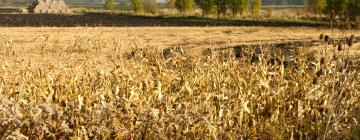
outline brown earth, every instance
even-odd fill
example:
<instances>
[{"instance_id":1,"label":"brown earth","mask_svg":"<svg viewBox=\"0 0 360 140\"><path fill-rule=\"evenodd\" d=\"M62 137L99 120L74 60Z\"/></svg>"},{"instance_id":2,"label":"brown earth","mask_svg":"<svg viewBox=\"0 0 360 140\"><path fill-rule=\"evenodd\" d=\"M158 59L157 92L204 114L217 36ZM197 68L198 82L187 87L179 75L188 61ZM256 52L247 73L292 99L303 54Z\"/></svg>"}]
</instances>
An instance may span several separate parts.
<instances>
[{"instance_id":1,"label":"brown earth","mask_svg":"<svg viewBox=\"0 0 360 140\"><path fill-rule=\"evenodd\" d=\"M197 18L169 18L157 17L135 16L123 14L98 14L90 13L92 14L74 15L66 15L44 14L0 14L0 26L11 27L20 27L24 26L31 27L40 27L42 26L59 27L96 26L113 27L144 27L157 26L182 27L186 26L191 27L200 26L198 27L211 26L254 26L277 27L327 27L327 25L316 23L285 22L259 21L252 21L220 20L204 20Z\"/></svg>"}]
</instances>

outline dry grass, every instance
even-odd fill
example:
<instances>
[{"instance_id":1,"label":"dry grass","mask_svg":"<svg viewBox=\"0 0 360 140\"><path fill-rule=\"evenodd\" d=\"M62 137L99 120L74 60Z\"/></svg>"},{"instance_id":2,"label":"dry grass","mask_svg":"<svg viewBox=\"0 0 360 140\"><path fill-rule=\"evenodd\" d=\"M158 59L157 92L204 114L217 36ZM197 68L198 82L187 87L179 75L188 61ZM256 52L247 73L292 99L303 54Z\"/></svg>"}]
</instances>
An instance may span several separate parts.
<instances>
[{"instance_id":1,"label":"dry grass","mask_svg":"<svg viewBox=\"0 0 360 140\"><path fill-rule=\"evenodd\" d=\"M359 138L360 132L358 112L360 97L360 70L358 64L354 59L355 53L350 57L346 52L336 50L332 53L319 53L313 58L304 53L299 55L296 63L285 66L280 60L273 65L269 63L272 59L264 47L262 53L255 56L253 48L245 48L243 58L234 59L232 50L226 50L219 54L211 56L200 56L200 50L209 47L221 47L242 42L271 41L283 39L316 39L321 32L330 34L330 31L307 28L261 28L257 27L237 28L222 28L4 28L0 34L1 69L0 74L0 131L1 139L41 139L45 138L62 139L74 138L113 139L180 139L237 139L241 138L268 139L296 139L333 138L344 139ZM171 59L164 59L159 50L160 48L181 46L185 49L185 54L173 53ZM355 44L351 50L358 50L360 44ZM344 34L340 31L334 31L338 37ZM282 61L282 55L278 54L275 57ZM125 52L134 52L128 58ZM254 58L259 62L252 63ZM349 47L344 46L344 51Z\"/></svg>"},{"instance_id":2,"label":"dry grass","mask_svg":"<svg viewBox=\"0 0 360 140\"><path fill-rule=\"evenodd\" d=\"M2 28L2 32L0 32L0 38L1 42L12 41L13 50L23 53L27 56L26 60L30 60L37 61L45 58L55 62L62 61L68 61L69 57L72 59L95 61L100 61L105 64L109 62L104 58L116 48L117 53L125 52L127 49L135 47L152 47L156 48L179 47L184 47L192 54L199 55L204 48L211 48L224 47L238 44L249 43L265 43L271 41L278 41L296 39L318 39L321 32L332 36L341 37L344 35L344 31L339 30L335 30L333 34L331 30L311 28L278 28L256 27L218 27L200 28L184 27L180 28L172 27L166 27L112 28L50 28L31 28L26 27L22 28ZM58 50L71 49L76 49L80 48L89 49L95 46L99 47L97 54L98 57L93 57L95 52L81 53L77 54L76 57L71 56L65 57L54 57L54 53ZM45 39L49 46L43 49L51 50L55 50L51 53L45 53L39 56L39 53L28 53L39 49L35 46L39 46ZM346 34L356 34L358 31L353 31ZM61 53L62 55L69 55L73 53Z\"/></svg>"}]
</instances>

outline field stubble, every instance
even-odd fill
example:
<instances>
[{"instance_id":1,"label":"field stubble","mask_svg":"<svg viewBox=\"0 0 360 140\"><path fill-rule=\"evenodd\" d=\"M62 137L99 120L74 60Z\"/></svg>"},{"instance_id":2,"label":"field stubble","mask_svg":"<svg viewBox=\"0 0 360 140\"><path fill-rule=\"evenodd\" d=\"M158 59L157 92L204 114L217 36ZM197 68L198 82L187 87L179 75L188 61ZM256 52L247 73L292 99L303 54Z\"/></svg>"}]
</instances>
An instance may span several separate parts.
<instances>
[{"instance_id":1,"label":"field stubble","mask_svg":"<svg viewBox=\"0 0 360 140\"><path fill-rule=\"evenodd\" d=\"M0 130L1 138L27 139L44 138L66 139L71 138L140 139L140 138L153 139L181 138L222 139L255 138L259 139L340 138L358 138L360 134L359 118L360 80L359 65L354 57L358 57L359 44L355 44L350 48L344 44L342 50L334 49L329 45L322 45L311 48L300 48L296 62L291 65L284 65L282 54L272 54L266 46L261 48L262 52L254 55L256 48L246 48L241 58L235 59L232 50L225 50L215 56L204 56L200 53L206 48L216 48L230 46L239 43L247 43L301 39L317 39L320 33L330 34L337 37L344 37L343 31L320 30L309 28L216 27L218 28L4 28L0 34L1 71L0 69ZM169 47L183 47L186 54L172 53L170 59L165 59L160 50ZM272 62L271 54L280 60Z\"/></svg>"}]
</instances>

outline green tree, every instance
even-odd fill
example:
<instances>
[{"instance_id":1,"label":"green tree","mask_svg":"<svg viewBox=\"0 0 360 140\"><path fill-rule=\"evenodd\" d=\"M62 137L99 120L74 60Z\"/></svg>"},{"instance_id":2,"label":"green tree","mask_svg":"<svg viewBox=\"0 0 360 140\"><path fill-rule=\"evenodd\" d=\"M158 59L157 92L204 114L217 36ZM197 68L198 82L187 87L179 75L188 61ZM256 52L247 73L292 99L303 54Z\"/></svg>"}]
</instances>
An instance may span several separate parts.
<instances>
[{"instance_id":1,"label":"green tree","mask_svg":"<svg viewBox=\"0 0 360 140\"><path fill-rule=\"evenodd\" d=\"M355 20L360 17L360 0L348 0L347 9L348 16L352 19Z\"/></svg>"},{"instance_id":2,"label":"green tree","mask_svg":"<svg viewBox=\"0 0 360 140\"><path fill-rule=\"evenodd\" d=\"M248 2L247 2L248 0L230 0L229 6L233 15L236 16L238 14L242 15L247 8L248 4Z\"/></svg>"},{"instance_id":3,"label":"green tree","mask_svg":"<svg viewBox=\"0 0 360 140\"><path fill-rule=\"evenodd\" d=\"M175 6L178 11L182 14L190 12L193 8L194 4L194 1L192 0L176 0L175 2Z\"/></svg>"},{"instance_id":4,"label":"green tree","mask_svg":"<svg viewBox=\"0 0 360 140\"><path fill-rule=\"evenodd\" d=\"M195 2L202 11L202 16L208 15L208 14L212 13L215 8L215 4L214 0L196 0Z\"/></svg>"},{"instance_id":5,"label":"green tree","mask_svg":"<svg viewBox=\"0 0 360 140\"><path fill-rule=\"evenodd\" d=\"M105 3L105 9L109 10L113 10L115 5L115 1L113 0L106 0Z\"/></svg>"},{"instance_id":6,"label":"green tree","mask_svg":"<svg viewBox=\"0 0 360 140\"><path fill-rule=\"evenodd\" d=\"M318 14L322 12L323 12L324 8L325 9L327 1L326 3L326 0L309 0L308 5L309 8L313 11Z\"/></svg>"},{"instance_id":7,"label":"green tree","mask_svg":"<svg viewBox=\"0 0 360 140\"><path fill-rule=\"evenodd\" d=\"M251 11L253 16L259 16L261 13L261 9L262 1L260 0L253 0L251 4Z\"/></svg>"},{"instance_id":8,"label":"green tree","mask_svg":"<svg viewBox=\"0 0 360 140\"><path fill-rule=\"evenodd\" d=\"M326 0L326 6L324 10L325 10L324 12L329 15L331 15L333 11L336 17L336 15L342 16L346 15L345 14L348 2L348 0Z\"/></svg>"},{"instance_id":9,"label":"green tree","mask_svg":"<svg viewBox=\"0 0 360 140\"><path fill-rule=\"evenodd\" d=\"M218 15L218 19L220 19L220 15L223 14L221 15L226 15L227 13L228 8L229 4L229 0L215 0L217 15Z\"/></svg>"},{"instance_id":10,"label":"green tree","mask_svg":"<svg viewBox=\"0 0 360 140\"><path fill-rule=\"evenodd\" d=\"M144 9L144 7L143 0L131 0L131 7L133 11L133 12L138 13L142 13Z\"/></svg>"}]
</instances>

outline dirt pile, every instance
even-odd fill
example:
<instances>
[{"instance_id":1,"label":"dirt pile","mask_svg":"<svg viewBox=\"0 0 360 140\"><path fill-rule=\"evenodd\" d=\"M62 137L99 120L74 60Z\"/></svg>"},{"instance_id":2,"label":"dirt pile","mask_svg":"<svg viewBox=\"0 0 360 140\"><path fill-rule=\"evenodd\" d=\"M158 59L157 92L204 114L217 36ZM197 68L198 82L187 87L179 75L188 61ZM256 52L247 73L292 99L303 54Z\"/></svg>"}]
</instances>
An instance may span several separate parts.
<instances>
[{"instance_id":1,"label":"dirt pile","mask_svg":"<svg viewBox=\"0 0 360 140\"><path fill-rule=\"evenodd\" d=\"M71 13L71 11L64 1L65 0L35 0L33 3L28 9L30 13L44 13L61 14L67 14Z\"/></svg>"}]
</instances>

